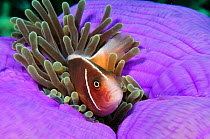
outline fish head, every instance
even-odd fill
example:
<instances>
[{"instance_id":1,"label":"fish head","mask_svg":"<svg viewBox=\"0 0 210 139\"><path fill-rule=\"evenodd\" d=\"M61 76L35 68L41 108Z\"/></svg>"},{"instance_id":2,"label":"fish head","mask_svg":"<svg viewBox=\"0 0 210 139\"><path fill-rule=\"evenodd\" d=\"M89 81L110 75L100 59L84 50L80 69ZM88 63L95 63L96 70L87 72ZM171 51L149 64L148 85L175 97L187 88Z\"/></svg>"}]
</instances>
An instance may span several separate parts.
<instances>
[{"instance_id":1,"label":"fish head","mask_svg":"<svg viewBox=\"0 0 210 139\"><path fill-rule=\"evenodd\" d=\"M107 71L101 67L93 63L87 59L81 56L77 55L72 55L68 57L68 61L70 77L75 89L78 93L81 100L93 113L99 116L105 116L111 113L117 108L121 101L123 96L123 92L117 79L117 78L114 73Z\"/></svg>"},{"instance_id":2,"label":"fish head","mask_svg":"<svg viewBox=\"0 0 210 139\"><path fill-rule=\"evenodd\" d=\"M85 77L87 80L86 88L87 86L89 89L87 93L89 94L90 98L88 103L90 103L89 106L93 108L92 111L97 115L101 116L105 116L113 112L118 106L121 101L123 96L123 92L114 74L110 73L101 75L101 73L96 73L98 72L93 70L91 71L87 71L89 70L85 69Z\"/></svg>"}]
</instances>

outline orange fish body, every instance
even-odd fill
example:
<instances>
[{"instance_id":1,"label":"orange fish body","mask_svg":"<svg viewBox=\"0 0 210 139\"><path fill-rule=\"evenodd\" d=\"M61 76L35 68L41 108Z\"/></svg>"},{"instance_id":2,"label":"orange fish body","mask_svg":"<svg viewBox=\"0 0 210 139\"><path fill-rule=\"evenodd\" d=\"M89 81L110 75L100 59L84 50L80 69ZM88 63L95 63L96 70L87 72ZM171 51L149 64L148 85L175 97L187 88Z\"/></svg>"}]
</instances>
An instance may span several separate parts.
<instances>
[{"instance_id":1,"label":"orange fish body","mask_svg":"<svg viewBox=\"0 0 210 139\"><path fill-rule=\"evenodd\" d=\"M110 40L94 55L90 58L77 54L73 54L68 56L68 66L71 80L74 86L76 91L77 91L82 102L94 113L99 116L105 116L113 112L117 108L121 101L123 96L123 92L119 82L117 78L114 73L106 70L108 62L108 58L110 53L116 53L118 56L124 54L128 46L124 42L124 44L121 43L123 39L128 38L127 36L123 37L119 34Z\"/></svg>"},{"instance_id":2,"label":"orange fish body","mask_svg":"<svg viewBox=\"0 0 210 139\"><path fill-rule=\"evenodd\" d=\"M117 107L121 101L123 94L122 90L114 74L114 73L109 72L99 66L98 66L85 58L84 58L79 55L71 55L68 57L69 71L71 80L74 85L75 89L78 93L81 100L87 107L97 115L102 116L108 115L109 114L113 112Z\"/></svg>"}]
</instances>

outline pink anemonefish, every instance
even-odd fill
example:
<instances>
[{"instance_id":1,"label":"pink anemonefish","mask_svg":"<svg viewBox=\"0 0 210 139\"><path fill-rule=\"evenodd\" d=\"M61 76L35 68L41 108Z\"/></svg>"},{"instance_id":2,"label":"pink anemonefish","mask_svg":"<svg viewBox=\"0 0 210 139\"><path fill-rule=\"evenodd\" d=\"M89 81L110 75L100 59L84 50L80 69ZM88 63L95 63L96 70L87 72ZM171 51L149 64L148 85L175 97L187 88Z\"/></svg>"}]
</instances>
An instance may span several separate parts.
<instances>
[{"instance_id":1,"label":"pink anemonefish","mask_svg":"<svg viewBox=\"0 0 210 139\"><path fill-rule=\"evenodd\" d=\"M68 56L68 66L71 80L75 88L78 93L81 100L92 112L99 116L105 116L113 112L117 108L121 101L123 96L123 92L119 82L119 78L112 72L106 70L108 62L108 58L110 53L117 53L119 61L121 56L127 52L131 47L130 45L133 40L129 35L125 35L117 34L107 42L104 46L100 48L98 52L91 57L86 57L82 55L76 54L72 54Z\"/></svg>"}]
</instances>

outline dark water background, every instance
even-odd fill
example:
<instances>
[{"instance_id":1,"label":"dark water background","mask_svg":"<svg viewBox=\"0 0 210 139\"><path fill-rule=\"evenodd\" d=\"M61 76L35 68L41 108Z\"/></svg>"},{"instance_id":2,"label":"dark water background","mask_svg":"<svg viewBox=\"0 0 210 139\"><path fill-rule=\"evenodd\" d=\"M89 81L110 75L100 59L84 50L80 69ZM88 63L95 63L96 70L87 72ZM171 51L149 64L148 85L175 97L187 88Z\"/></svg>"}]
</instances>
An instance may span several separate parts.
<instances>
[{"instance_id":1,"label":"dark water background","mask_svg":"<svg viewBox=\"0 0 210 139\"><path fill-rule=\"evenodd\" d=\"M0 36L10 36L13 31L13 24L10 23L10 18L13 17L20 17L24 19L26 18L24 14L24 10L27 9L33 9L31 6L31 1L33 0L23 0L19 1L15 0L1 0L0 3ZM210 16L210 0L149 0L152 1L163 3L176 5L180 5L192 8L205 14L209 16ZM62 13L61 3L65 1L69 3L70 7L71 6L77 3L78 3L79 0L51 0L51 2L57 14L58 15ZM42 0L38 0L40 1Z\"/></svg>"}]
</instances>

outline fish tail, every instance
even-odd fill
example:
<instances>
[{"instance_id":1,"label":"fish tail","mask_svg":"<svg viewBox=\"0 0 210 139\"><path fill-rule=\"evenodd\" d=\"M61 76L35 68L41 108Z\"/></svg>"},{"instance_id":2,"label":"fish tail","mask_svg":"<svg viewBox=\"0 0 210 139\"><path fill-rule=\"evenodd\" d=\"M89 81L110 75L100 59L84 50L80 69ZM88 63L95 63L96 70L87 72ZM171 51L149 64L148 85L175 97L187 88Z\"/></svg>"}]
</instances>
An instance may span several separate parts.
<instances>
[{"instance_id":1,"label":"fish tail","mask_svg":"<svg viewBox=\"0 0 210 139\"><path fill-rule=\"evenodd\" d=\"M134 41L134 39L129 35L125 35L127 34L119 33L121 34L117 34L114 36L102 47L100 49L90 60L95 63L106 69L107 64L108 60L110 54L113 53L117 54L117 60L115 61L120 62L118 61L123 60L126 62L131 58L139 53L140 49L139 51L138 45L139 47L139 42Z\"/></svg>"}]
</instances>

